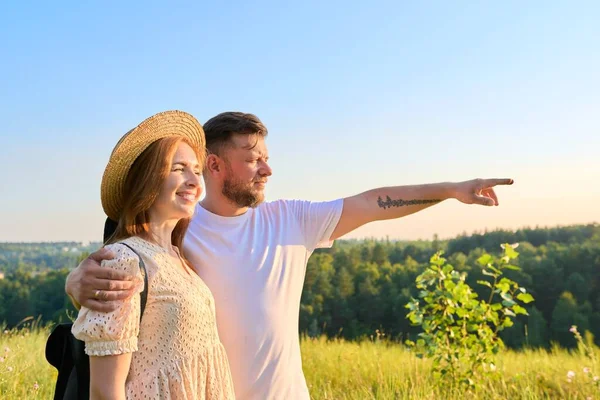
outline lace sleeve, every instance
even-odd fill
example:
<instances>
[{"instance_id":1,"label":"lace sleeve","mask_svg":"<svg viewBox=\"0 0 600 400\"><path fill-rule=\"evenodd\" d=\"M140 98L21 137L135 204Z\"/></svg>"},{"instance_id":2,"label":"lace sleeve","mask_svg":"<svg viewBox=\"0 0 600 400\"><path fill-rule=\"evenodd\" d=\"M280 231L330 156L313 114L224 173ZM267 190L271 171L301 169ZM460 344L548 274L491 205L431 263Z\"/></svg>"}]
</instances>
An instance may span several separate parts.
<instances>
[{"instance_id":1,"label":"lace sleeve","mask_svg":"<svg viewBox=\"0 0 600 400\"><path fill-rule=\"evenodd\" d=\"M102 261L101 265L106 268L111 268L115 270L126 272L136 277L136 291L134 295L122 302L119 308L111 312L97 312L84 307L80 309L78 316L72 327L72 333L76 338L85 342L86 346L86 354L93 356L102 356L123 354L137 351L137 337L139 332L140 314L140 294L143 290L143 281L139 266L139 257L123 244L113 244L105 246L116 254L115 259Z\"/></svg>"}]
</instances>

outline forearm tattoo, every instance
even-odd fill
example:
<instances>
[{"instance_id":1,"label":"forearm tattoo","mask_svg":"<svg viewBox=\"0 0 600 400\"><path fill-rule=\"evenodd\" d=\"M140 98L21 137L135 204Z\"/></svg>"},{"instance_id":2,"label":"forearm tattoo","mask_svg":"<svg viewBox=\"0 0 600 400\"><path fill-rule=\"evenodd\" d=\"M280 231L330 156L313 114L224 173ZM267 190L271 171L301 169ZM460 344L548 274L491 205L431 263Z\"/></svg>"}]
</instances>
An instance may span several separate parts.
<instances>
[{"instance_id":1,"label":"forearm tattoo","mask_svg":"<svg viewBox=\"0 0 600 400\"><path fill-rule=\"evenodd\" d=\"M377 200L378 207L385 209L393 207L398 207L416 205L425 205L434 204L442 201L438 199L422 199L404 200L402 199L392 200L388 195L384 201L380 195Z\"/></svg>"}]
</instances>

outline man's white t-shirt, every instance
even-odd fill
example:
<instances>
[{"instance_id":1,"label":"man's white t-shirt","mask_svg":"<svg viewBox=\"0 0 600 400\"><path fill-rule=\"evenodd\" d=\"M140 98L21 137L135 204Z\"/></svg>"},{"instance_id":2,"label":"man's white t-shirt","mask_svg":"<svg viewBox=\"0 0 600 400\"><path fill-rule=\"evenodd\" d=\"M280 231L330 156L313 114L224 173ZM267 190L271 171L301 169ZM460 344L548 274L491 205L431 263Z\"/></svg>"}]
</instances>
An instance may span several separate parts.
<instances>
[{"instance_id":1,"label":"man's white t-shirt","mask_svg":"<svg viewBox=\"0 0 600 400\"><path fill-rule=\"evenodd\" d=\"M295 200L282 200L264 203L237 217L222 217L209 212L198 205L187 232L184 243L185 254L201 277L211 290L215 300L218 332L229 359L237 399L249 400L290 399L310 399L302 368L299 339L299 309L307 262L314 249L320 247L331 247L330 237L340 218L343 206L343 199L326 202L314 202Z\"/></svg>"}]
</instances>

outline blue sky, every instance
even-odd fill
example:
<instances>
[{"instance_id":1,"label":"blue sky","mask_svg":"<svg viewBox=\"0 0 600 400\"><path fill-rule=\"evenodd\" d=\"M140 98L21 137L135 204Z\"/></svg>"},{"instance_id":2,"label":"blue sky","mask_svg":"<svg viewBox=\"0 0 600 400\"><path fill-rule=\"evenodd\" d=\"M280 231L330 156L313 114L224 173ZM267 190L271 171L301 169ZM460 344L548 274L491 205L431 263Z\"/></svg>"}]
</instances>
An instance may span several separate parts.
<instances>
[{"instance_id":1,"label":"blue sky","mask_svg":"<svg viewBox=\"0 0 600 400\"><path fill-rule=\"evenodd\" d=\"M431 238L435 232L444 237L499 227L549 226L600 221L600 162L597 158L600 140L600 2L420 2L305 2L288 5L277 2L205 4L198 2L133 2L11 3L0 12L0 190L0 241L100 240L103 220L99 191L101 176L113 146L125 132L150 115L170 108L192 112L201 122L224 110L255 112L269 128L268 144L274 173L267 190L267 198L333 199L381 186L463 180L478 177L513 177L516 184L499 190L500 208L473 208L450 201L405 219L369 224L348 237Z\"/></svg>"}]
</instances>

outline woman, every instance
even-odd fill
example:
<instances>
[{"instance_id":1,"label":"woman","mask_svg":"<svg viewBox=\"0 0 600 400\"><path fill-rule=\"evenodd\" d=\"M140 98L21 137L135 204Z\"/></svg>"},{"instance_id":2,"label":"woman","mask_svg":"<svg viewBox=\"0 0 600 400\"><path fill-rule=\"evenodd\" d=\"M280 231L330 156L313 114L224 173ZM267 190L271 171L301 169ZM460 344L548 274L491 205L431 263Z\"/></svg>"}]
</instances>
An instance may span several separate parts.
<instances>
[{"instance_id":1,"label":"woman","mask_svg":"<svg viewBox=\"0 0 600 400\"><path fill-rule=\"evenodd\" d=\"M86 343L86 352L90 357L90 390L92 399L159 398L186 399L234 399L233 387L227 358L218 336L213 298L208 288L193 270L182 253L182 240L201 193L200 176L205 157L205 142L202 127L191 115L178 111L169 111L150 117L120 139L112 153L102 179L101 192L102 205L108 217L117 222L116 230L104 244L117 255L114 259L102 262L102 266L134 274L139 278L137 294L125 302L114 312L104 313L82 308L72 329L74 336ZM147 270L148 286L147 302L140 322L140 295L144 287L138 256L125 243L141 255Z\"/></svg>"}]
</instances>

